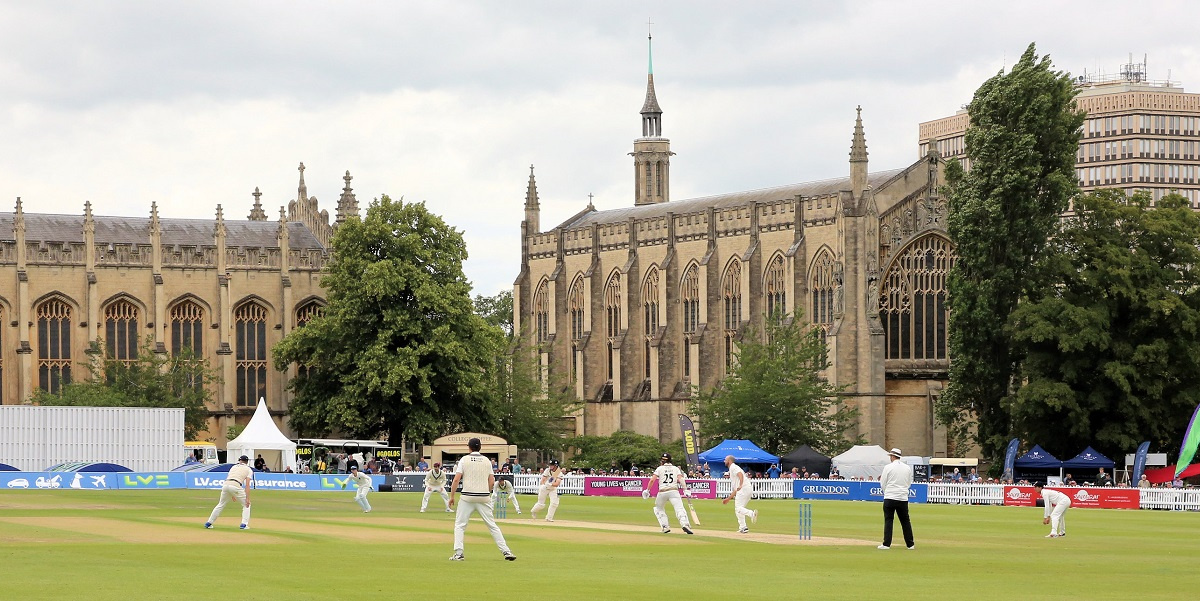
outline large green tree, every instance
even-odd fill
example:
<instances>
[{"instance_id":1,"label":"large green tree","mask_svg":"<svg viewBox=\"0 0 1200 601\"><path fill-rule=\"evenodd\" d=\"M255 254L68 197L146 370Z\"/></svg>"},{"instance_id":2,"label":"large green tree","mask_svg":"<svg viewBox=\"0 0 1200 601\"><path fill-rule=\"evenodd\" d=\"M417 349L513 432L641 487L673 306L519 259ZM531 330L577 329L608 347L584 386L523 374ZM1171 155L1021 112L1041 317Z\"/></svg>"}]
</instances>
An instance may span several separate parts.
<instances>
[{"instance_id":1,"label":"large green tree","mask_svg":"<svg viewBox=\"0 0 1200 601\"><path fill-rule=\"evenodd\" d=\"M568 463L571 467L601 469L608 469L615 465L620 469L627 470L634 466L652 470L660 464L660 458L663 453L671 453L676 465L682 466L686 463L683 457L683 446L681 442L674 444L663 444L656 437L643 435L628 431L618 431L609 436L579 436L569 440L569 446L575 450L575 454L568 457Z\"/></svg>"},{"instance_id":2,"label":"large green tree","mask_svg":"<svg viewBox=\"0 0 1200 601\"><path fill-rule=\"evenodd\" d=\"M955 243L958 258L948 280L950 315L949 350L951 359L949 385L940 398L937 414L959 443L973 438L985 456L997 458L1013 426L1002 402L1011 392L1018 366L1012 339L1003 327L1022 298L1038 294L1047 284L1040 270L1049 239L1069 201L1078 191L1074 167L1083 115L1074 105L1075 90L1069 74L1054 70L1049 57L1038 57L1032 43L1011 70L988 79L976 92L968 108L971 123L964 137L971 169L964 171L955 161L947 168L948 230Z\"/></svg>"},{"instance_id":3,"label":"large green tree","mask_svg":"<svg viewBox=\"0 0 1200 601\"><path fill-rule=\"evenodd\" d=\"M513 318L513 296L512 291L505 291L493 296L475 295L474 302L475 312L481 316L486 323L500 328L510 340L514 335Z\"/></svg>"},{"instance_id":4,"label":"large green tree","mask_svg":"<svg viewBox=\"0 0 1200 601\"><path fill-rule=\"evenodd\" d=\"M723 438L749 439L766 451L778 455L805 443L828 454L840 452L856 442L846 436L857 416L857 410L845 404L839 396L840 391L820 375L829 365L826 346L819 329L805 322L797 315L778 319L768 319L764 331L749 330L739 345L736 360L724 380L712 390L696 396L691 408L699 420L699 428L704 438L711 441Z\"/></svg>"},{"instance_id":5,"label":"large green tree","mask_svg":"<svg viewBox=\"0 0 1200 601\"><path fill-rule=\"evenodd\" d=\"M468 283L461 268L467 254L462 234L426 209L425 204L394 201L385 195L371 203L364 218L344 221L334 236L332 253L321 282L329 297L325 314L288 334L273 350L275 367L282 370L295 363L302 367L290 384L296 395L290 406L291 424L299 433L311 434L341 432L358 438L388 434L395 441L402 436L425 441L455 430L485 430L495 421L490 409L487 371L504 337L474 312Z\"/></svg>"},{"instance_id":6,"label":"large green tree","mask_svg":"<svg viewBox=\"0 0 1200 601\"><path fill-rule=\"evenodd\" d=\"M152 339L147 338L140 346L137 358L131 361L116 361L104 354L102 342L92 343L89 354L97 358L87 363L90 379L65 385L59 395L38 389L31 399L34 404L53 406L184 408L184 435L190 440L206 427L208 415L206 404L210 399L209 386L220 379L204 358L195 356L188 348L176 355L166 355L153 352Z\"/></svg>"},{"instance_id":7,"label":"large green tree","mask_svg":"<svg viewBox=\"0 0 1200 601\"><path fill-rule=\"evenodd\" d=\"M1144 192L1130 197L1120 190L1104 190L1081 197L1075 203L1075 214L1055 237L1052 256L1047 260L1048 283L1039 296L1022 303L1013 314L1010 330L1022 360L1021 386L1008 403L1016 433L1061 456L1071 456L1089 445L1113 458L1133 451L1142 440L1150 440L1157 449L1176 448L1192 410L1200 399L1200 243L1200 218L1178 194L1165 197L1153 207Z\"/></svg>"}]
</instances>

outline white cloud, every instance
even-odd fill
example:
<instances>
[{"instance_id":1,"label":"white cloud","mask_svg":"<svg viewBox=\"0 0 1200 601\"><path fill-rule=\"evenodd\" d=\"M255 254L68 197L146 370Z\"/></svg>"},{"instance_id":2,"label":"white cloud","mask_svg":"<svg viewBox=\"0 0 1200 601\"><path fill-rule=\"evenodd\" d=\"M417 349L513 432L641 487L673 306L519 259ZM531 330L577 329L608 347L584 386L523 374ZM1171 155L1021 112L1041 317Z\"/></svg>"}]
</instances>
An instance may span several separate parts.
<instances>
[{"instance_id":1,"label":"white cloud","mask_svg":"<svg viewBox=\"0 0 1200 601\"><path fill-rule=\"evenodd\" d=\"M655 21L655 75L666 135L673 141L672 195L678 199L845 175L855 105L862 105L873 170L900 167L915 159L917 123L953 113L982 81L1016 59L1032 40L1065 71L1113 71L1133 53L1148 54L1152 78L1178 80L1200 92L1200 54L1190 42L1199 10L1185 2L1147 2L1136 9L1155 18L1122 20L1119 39L1099 25L1131 9L1126 3L1094 2L1085 7L1027 2L986 5L957 2L754 3L700 2L511 3L477 2L105 2L67 5L0 1L0 200L0 211L21 195L28 211L78 213L89 199L98 214L147 216L154 200L163 216L211 218L219 202L229 218L245 218L258 185L270 217L296 195L297 162L305 161L308 189L332 214L348 168L361 205L382 193L424 202L466 235L470 257L465 269L481 294L507 289L519 269L519 228L529 164L535 164L545 227L551 227L583 208L591 192L601 210L632 204L631 142L639 133L646 67L645 18Z\"/></svg>"}]
</instances>

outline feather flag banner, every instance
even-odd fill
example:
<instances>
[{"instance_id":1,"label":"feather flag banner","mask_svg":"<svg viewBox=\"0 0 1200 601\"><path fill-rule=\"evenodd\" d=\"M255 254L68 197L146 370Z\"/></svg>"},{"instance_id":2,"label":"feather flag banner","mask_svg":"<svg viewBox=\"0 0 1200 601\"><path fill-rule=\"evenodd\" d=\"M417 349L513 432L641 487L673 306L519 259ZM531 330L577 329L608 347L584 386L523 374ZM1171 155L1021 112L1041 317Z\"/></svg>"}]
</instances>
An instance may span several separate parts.
<instances>
[{"instance_id":1,"label":"feather flag banner","mask_svg":"<svg viewBox=\"0 0 1200 601\"><path fill-rule=\"evenodd\" d=\"M1200 409L1199 404L1192 417L1184 436L1181 446L1180 452L1175 471L1177 477L1188 467L1191 461L1195 456L1200 443Z\"/></svg>"}]
</instances>

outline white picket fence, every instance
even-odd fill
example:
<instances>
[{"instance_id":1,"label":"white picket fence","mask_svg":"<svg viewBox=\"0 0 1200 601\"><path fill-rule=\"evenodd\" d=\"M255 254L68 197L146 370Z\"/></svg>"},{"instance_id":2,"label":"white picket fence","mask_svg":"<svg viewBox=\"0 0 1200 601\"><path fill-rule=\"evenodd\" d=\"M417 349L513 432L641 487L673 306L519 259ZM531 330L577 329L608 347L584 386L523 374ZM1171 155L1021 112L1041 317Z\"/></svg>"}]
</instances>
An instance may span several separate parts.
<instances>
[{"instance_id":1,"label":"white picket fence","mask_svg":"<svg viewBox=\"0 0 1200 601\"><path fill-rule=\"evenodd\" d=\"M1140 503L1141 509L1152 509L1186 511L1200 511L1200 489L1181 489L1150 488L1141 490Z\"/></svg>"},{"instance_id":2,"label":"white picket fence","mask_svg":"<svg viewBox=\"0 0 1200 601\"><path fill-rule=\"evenodd\" d=\"M928 503L988 505L1004 505L1004 490L1003 485L991 484L951 483L928 483Z\"/></svg>"}]
</instances>

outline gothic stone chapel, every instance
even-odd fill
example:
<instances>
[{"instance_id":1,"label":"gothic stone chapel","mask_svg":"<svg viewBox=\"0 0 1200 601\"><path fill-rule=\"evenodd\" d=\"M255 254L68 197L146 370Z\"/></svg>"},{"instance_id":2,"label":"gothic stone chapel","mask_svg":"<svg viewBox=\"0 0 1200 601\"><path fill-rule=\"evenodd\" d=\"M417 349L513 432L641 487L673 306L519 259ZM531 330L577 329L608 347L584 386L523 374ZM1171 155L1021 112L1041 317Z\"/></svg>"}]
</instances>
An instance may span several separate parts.
<instances>
[{"instance_id":1,"label":"gothic stone chapel","mask_svg":"<svg viewBox=\"0 0 1200 601\"><path fill-rule=\"evenodd\" d=\"M555 381L569 381L585 407L574 416L576 434L605 435L625 429L671 441L678 438L676 414L686 412L692 389L711 390L729 370L739 341L751 326L761 329L766 315L797 310L825 332L831 364L827 376L835 385L846 385L846 401L859 408L858 431L870 443L921 455L946 456L947 436L934 417L933 402L942 389L948 373L946 279L956 254L945 230L946 204L936 191L944 164L935 150L906 168L870 173L861 111L854 124L847 177L676 201L670 199L670 140L664 137L651 69L641 114L642 136L634 140L635 196L632 207L598 211L591 205L559 225L543 231L539 219L539 200L532 167L525 196L521 271L514 284L514 325L530 338L544 371Z\"/></svg>"}]
</instances>

